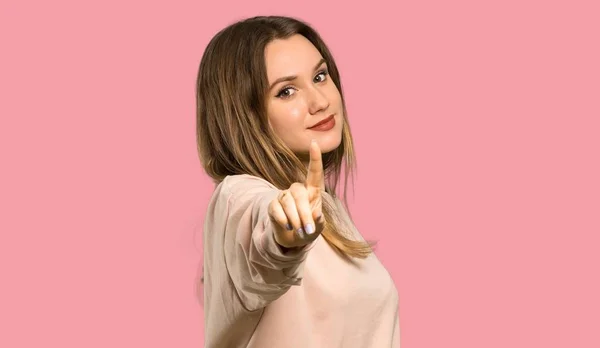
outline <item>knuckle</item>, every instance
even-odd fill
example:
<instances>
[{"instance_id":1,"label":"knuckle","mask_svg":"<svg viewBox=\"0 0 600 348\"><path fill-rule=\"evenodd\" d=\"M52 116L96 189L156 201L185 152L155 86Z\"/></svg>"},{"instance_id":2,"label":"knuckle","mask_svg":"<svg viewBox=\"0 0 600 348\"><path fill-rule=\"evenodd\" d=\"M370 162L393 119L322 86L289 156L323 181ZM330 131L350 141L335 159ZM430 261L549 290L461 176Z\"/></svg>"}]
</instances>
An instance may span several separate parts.
<instances>
[{"instance_id":1,"label":"knuckle","mask_svg":"<svg viewBox=\"0 0 600 348\"><path fill-rule=\"evenodd\" d=\"M288 195L283 198L282 199L280 203L283 208L286 209L292 208L294 205L294 200L292 196L290 195Z\"/></svg>"},{"instance_id":2,"label":"knuckle","mask_svg":"<svg viewBox=\"0 0 600 348\"><path fill-rule=\"evenodd\" d=\"M268 212L271 214L275 214L279 209L277 208L281 207L281 202L277 199L275 199L271 201L268 207Z\"/></svg>"},{"instance_id":3,"label":"knuckle","mask_svg":"<svg viewBox=\"0 0 600 348\"><path fill-rule=\"evenodd\" d=\"M289 189L291 193L296 193L300 191L304 188L304 185L300 183L296 182L292 184Z\"/></svg>"},{"instance_id":4,"label":"knuckle","mask_svg":"<svg viewBox=\"0 0 600 348\"><path fill-rule=\"evenodd\" d=\"M301 184L298 184L298 186L295 186L291 191L294 197L297 198L303 198L307 196L308 194L308 192L305 186Z\"/></svg>"}]
</instances>

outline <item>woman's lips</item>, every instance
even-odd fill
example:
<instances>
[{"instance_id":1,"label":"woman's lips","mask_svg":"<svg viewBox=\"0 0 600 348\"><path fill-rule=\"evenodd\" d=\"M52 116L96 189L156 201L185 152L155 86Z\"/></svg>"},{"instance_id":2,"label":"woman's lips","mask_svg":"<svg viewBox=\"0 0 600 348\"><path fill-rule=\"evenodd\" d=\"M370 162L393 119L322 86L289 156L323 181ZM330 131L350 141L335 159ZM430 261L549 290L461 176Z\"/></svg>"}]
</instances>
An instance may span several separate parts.
<instances>
[{"instance_id":1,"label":"woman's lips","mask_svg":"<svg viewBox=\"0 0 600 348\"><path fill-rule=\"evenodd\" d=\"M334 115L332 115L327 118L321 121L309 128L307 129L318 131L326 131L332 129L335 125L335 120Z\"/></svg>"}]
</instances>

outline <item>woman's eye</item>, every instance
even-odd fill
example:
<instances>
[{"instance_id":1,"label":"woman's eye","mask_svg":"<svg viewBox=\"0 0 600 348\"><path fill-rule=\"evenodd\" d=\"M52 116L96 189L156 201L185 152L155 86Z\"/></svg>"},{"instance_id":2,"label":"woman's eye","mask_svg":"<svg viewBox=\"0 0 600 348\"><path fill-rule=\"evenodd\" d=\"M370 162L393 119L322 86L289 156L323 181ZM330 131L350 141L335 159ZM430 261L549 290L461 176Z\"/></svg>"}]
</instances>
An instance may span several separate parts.
<instances>
[{"instance_id":1,"label":"woman's eye","mask_svg":"<svg viewBox=\"0 0 600 348\"><path fill-rule=\"evenodd\" d=\"M327 75L327 71L323 71L319 73L315 78L316 82L321 82L325 80ZM320 81L319 79L320 76Z\"/></svg>"},{"instance_id":2,"label":"woman's eye","mask_svg":"<svg viewBox=\"0 0 600 348\"><path fill-rule=\"evenodd\" d=\"M295 89L294 88L290 86L291 87L286 87L281 90L280 91L275 97L280 98L285 99L290 97L295 93ZM327 70L323 70L315 76L315 82L322 82L326 80L327 78L328 72Z\"/></svg>"},{"instance_id":3,"label":"woman's eye","mask_svg":"<svg viewBox=\"0 0 600 348\"><path fill-rule=\"evenodd\" d=\"M293 93L294 91L292 87L287 87L283 89L277 94L277 97L282 98L286 98L290 97Z\"/></svg>"}]
</instances>

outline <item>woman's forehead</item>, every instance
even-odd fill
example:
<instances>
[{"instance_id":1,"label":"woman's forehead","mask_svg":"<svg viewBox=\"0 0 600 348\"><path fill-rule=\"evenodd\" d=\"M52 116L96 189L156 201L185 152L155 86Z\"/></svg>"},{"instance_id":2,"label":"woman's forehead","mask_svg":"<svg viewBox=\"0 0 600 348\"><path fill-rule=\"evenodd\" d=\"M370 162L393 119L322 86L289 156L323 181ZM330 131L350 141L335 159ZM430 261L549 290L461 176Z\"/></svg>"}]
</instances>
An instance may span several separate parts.
<instances>
[{"instance_id":1,"label":"woman's forehead","mask_svg":"<svg viewBox=\"0 0 600 348\"><path fill-rule=\"evenodd\" d=\"M315 65L321 61L322 55L310 41L301 35L295 35L286 39L278 39L273 41L268 44L265 50L265 62L269 81L272 81L280 77L310 73L315 69Z\"/></svg>"}]
</instances>

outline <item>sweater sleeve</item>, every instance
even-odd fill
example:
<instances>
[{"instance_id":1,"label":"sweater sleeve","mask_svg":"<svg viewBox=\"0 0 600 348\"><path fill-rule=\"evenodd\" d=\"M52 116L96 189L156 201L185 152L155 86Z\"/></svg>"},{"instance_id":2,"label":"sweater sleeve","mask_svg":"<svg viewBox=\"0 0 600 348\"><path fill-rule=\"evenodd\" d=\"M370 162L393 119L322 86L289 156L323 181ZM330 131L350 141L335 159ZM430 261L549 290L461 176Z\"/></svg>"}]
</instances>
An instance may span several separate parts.
<instances>
[{"instance_id":1,"label":"sweater sleeve","mask_svg":"<svg viewBox=\"0 0 600 348\"><path fill-rule=\"evenodd\" d=\"M262 308L282 295L292 286L301 284L304 264L309 251L313 247L314 242L303 247L285 251L277 244L274 238L274 224L269 217L268 208L270 201L276 197L279 191L262 179L245 176L244 180L230 180L224 182L216 200L221 200L222 214L213 218L218 219L223 219L223 242L222 249L227 272L245 309L250 311Z\"/></svg>"}]
</instances>

